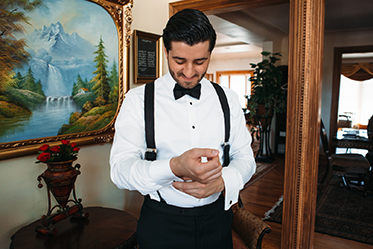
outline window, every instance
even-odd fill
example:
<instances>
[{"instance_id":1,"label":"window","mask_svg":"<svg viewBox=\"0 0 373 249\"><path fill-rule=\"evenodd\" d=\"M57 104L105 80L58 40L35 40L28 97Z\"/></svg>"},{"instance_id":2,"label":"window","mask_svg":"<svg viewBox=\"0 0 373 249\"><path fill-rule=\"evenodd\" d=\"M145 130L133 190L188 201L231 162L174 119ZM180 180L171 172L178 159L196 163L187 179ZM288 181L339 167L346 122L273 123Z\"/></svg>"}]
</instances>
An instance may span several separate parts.
<instances>
[{"instance_id":1,"label":"window","mask_svg":"<svg viewBox=\"0 0 373 249\"><path fill-rule=\"evenodd\" d=\"M353 121L352 122L352 126L355 126L359 124L367 125L369 119L373 114L372 108L373 104L373 100L371 94L373 91L373 78L365 81L355 81L345 77L346 76L341 75L339 106L338 114L341 116L344 115L349 116L349 120Z\"/></svg>"},{"instance_id":2,"label":"window","mask_svg":"<svg viewBox=\"0 0 373 249\"><path fill-rule=\"evenodd\" d=\"M239 97L239 100L241 104L242 108L247 108L247 101L245 97L245 95L250 95L251 91L251 84L250 77L252 76L253 72L248 70L246 71L217 71L216 73L217 83L221 84L221 85L229 88L236 92Z\"/></svg>"},{"instance_id":3,"label":"window","mask_svg":"<svg viewBox=\"0 0 373 249\"><path fill-rule=\"evenodd\" d=\"M206 79L210 81L213 81L213 74L212 73L210 74L211 73L206 73L205 76Z\"/></svg>"}]
</instances>

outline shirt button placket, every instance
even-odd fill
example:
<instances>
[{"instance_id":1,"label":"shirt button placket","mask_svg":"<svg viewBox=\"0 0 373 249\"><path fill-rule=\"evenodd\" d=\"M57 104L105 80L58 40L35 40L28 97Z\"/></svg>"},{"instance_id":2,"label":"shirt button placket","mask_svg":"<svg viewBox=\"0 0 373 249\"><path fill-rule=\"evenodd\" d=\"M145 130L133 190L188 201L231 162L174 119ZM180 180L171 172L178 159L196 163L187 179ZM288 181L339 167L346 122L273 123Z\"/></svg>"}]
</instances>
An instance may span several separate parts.
<instances>
[{"instance_id":1,"label":"shirt button placket","mask_svg":"<svg viewBox=\"0 0 373 249\"><path fill-rule=\"evenodd\" d=\"M192 147L198 147L198 134L196 133L197 129L196 120L196 112L194 100L195 102L195 100L188 96L189 97L188 104L189 119L189 123L191 131L190 133L191 135L191 139Z\"/></svg>"}]
</instances>

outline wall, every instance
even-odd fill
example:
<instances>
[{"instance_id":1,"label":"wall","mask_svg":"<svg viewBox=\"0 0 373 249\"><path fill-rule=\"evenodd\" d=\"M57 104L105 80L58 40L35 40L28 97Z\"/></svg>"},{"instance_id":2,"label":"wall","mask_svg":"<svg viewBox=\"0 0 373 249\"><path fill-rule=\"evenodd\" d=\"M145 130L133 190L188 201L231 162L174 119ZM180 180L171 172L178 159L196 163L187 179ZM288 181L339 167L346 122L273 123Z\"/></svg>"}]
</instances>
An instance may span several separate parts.
<instances>
[{"instance_id":1,"label":"wall","mask_svg":"<svg viewBox=\"0 0 373 249\"><path fill-rule=\"evenodd\" d=\"M329 33L325 34L324 45L323 79L322 94L322 105L321 116L329 136L331 105L332 86L333 72L334 48L337 47L362 46L371 45L373 44L373 30L364 30L360 31L352 31L340 33Z\"/></svg>"},{"instance_id":2,"label":"wall","mask_svg":"<svg viewBox=\"0 0 373 249\"><path fill-rule=\"evenodd\" d=\"M132 30L138 30L159 35L162 35L163 29L169 18L169 3L178 1L164 0L159 0L155 1L149 0L134 0L134 5L132 13L133 17ZM133 65L130 65L130 89L139 85L134 83L133 72ZM164 60L162 65L163 71L161 74L162 75L167 72L167 64L165 60ZM133 51L131 46L130 54L131 58L130 62L133 64ZM163 43L162 48L160 52L163 54Z\"/></svg>"},{"instance_id":3,"label":"wall","mask_svg":"<svg viewBox=\"0 0 373 249\"><path fill-rule=\"evenodd\" d=\"M37 178L46 169L46 165L42 163L35 164L37 154L24 157L4 160L0 161L0 199L1 207L0 218L1 222L0 231L0 248L9 248L10 238L18 229L38 219L47 212L48 207L47 198L47 189L45 183L42 182L44 186L39 190ZM81 164L81 175L77 176L76 186L77 198L82 198L82 202L83 206L102 206L123 209L124 205L123 190L119 190L111 181L109 177L109 166L108 162L109 158L110 144L96 145L84 146L80 151L76 162Z\"/></svg>"},{"instance_id":4,"label":"wall","mask_svg":"<svg viewBox=\"0 0 373 249\"><path fill-rule=\"evenodd\" d=\"M223 59L225 60L220 59L220 57L216 59L212 56L208 70L208 73L212 73L214 76L214 81L216 82L217 81L216 76L216 72L219 71L234 71L247 70L251 70L250 62L251 63L257 63L262 60L261 56L260 55L255 58L246 58L232 59L234 58L228 59Z\"/></svg>"}]
</instances>

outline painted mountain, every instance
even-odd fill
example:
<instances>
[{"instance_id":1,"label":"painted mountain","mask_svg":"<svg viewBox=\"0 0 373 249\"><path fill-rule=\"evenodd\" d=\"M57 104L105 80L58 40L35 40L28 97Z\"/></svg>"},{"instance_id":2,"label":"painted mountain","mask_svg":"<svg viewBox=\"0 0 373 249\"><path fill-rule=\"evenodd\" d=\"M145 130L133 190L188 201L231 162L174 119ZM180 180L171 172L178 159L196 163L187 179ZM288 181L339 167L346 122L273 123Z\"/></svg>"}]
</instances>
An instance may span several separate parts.
<instances>
[{"instance_id":1,"label":"painted mountain","mask_svg":"<svg viewBox=\"0 0 373 249\"><path fill-rule=\"evenodd\" d=\"M41 29L36 29L31 33L26 36L28 51L33 57L26 66L19 71L24 75L30 67L34 74L34 78L41 81L46 96L66 96L71 95L73 84L76 82L78 74L84 79L90 80L93 76L92 72L96 69L93 60L94 56L95 46L81 37L77 33L69 34L65 33L62 24L58 22L47 27L45 26Z\"/></svg>"}]
</instances>

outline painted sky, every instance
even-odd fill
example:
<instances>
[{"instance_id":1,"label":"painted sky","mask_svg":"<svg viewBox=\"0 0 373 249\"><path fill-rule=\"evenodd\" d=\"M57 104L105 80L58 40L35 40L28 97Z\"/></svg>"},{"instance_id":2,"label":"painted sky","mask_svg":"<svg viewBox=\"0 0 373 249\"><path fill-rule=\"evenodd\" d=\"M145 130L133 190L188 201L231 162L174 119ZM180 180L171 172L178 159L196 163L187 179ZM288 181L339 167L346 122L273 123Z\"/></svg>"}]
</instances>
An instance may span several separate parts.
<instances>
[{"instance_id":1,"label":"painted sky","mask_svg":"<svg viewBox=\"0 0 373 249\"><path fill-rule=\"evenodd\" d=\"M90 41L95 47L99 42L101 36L102 36L104 43L106 53L110 60L115 57L117 63L118 51L118 34L113 20L106 10L97 4L83 0L44 0L44 7L40 7L32 12L27 14L30 18L30 25L23 25L27 33L32 33L35 29L39 29L45 26L49 26L53 23L59 22L63 25L64 31L70 35L75 32L79 34L83 38Z\"/></svg>"}]
</instances>

